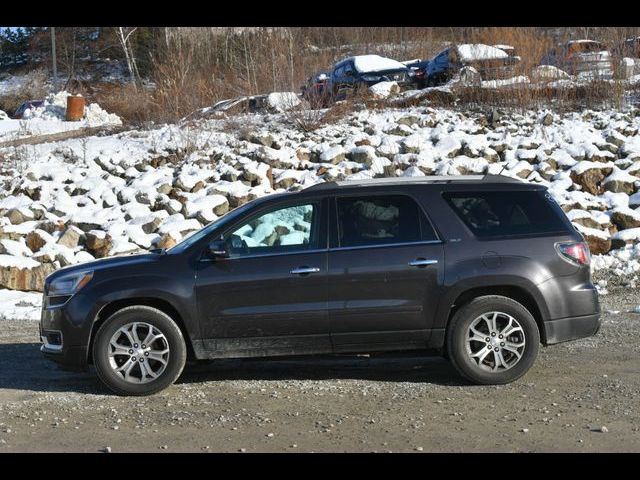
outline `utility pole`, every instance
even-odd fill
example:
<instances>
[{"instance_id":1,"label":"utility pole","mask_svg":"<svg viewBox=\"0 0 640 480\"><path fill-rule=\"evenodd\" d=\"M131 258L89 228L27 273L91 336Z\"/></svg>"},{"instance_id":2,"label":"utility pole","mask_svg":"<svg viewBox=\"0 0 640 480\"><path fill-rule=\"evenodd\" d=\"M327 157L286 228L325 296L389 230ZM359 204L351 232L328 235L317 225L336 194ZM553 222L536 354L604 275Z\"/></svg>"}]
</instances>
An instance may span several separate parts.
<instances>
[{"instance_id":1,"label":"utility pole","mask_svg":"<svg viewBox=\"0 0 640 480\"><path fill-rule=\"evenodd\" d=\"M53 85L54 91L57 91L57 67L56 48L55 31L55 27L50 27L51 33L51 38L52 58L53 80Z\"/></svg>"}]
</instances>

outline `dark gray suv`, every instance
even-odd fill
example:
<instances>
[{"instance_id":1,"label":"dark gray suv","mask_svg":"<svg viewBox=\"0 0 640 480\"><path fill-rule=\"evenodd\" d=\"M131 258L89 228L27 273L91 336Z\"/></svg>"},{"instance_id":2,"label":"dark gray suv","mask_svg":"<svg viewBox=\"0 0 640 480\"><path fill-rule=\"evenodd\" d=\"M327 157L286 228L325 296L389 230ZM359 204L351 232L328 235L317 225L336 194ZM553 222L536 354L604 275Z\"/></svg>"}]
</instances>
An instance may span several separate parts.
<instances>
[{"instance_id":1,"label":"dark gray suv","mask_svg":"<svg viewBox=\"0 0 640 480\"><path fill-rule=\"evenodd\" d=\"M590 279L590 254L586 244L544 187L498 176L393 178L320 184L295 193L273 195L245 204L168 250L141 255L111 258L62 269L47 277L40 331L45 355L66 366L84 368L93 363L100 379L118 394L143 395L159 391L178 379L187 359L422 350L444 353L464 378L479 384L502 384L516 380L532 366L540 346L594 335L600 327L598 295Z\"/></svg>"}]
</instances>

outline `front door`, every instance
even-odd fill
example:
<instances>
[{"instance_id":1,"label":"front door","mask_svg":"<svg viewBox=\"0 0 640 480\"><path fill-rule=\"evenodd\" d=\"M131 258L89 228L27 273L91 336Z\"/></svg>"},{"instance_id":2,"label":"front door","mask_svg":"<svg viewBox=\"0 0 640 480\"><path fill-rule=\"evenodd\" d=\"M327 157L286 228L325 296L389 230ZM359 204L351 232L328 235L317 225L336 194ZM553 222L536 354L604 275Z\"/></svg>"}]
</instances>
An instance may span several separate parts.
<instances>
[{"instance_id":1,"label":"front door","mask_svg":"<svg viewBox=\"0 0 640 480\"><path fill-rule=\"evenodd\" d=\"M345 196L336 198L335 220L330 226L336 229L335 239L329 254L329 318L333 345L336 352L422 348L426 345L434 315L444 270L443 259L443 246L421 209L411 196L389 194L370 196Z\"/></svg>"},{"instance_id":2,"label":"front door","mask_svg":"<svg viewBox=\"0 0 640 480\"><path fill-rule=\"evenodd\" d=\"M196 284L196 292L204 342L213 357L239 357L312 353L330 353L331 347L328 326L327 299L328 292L327 273L327 256L326 211L321 200L299 203L288 203L259 212L224 234L230 258L200 261Z\"/></svg>"}]
</instances>

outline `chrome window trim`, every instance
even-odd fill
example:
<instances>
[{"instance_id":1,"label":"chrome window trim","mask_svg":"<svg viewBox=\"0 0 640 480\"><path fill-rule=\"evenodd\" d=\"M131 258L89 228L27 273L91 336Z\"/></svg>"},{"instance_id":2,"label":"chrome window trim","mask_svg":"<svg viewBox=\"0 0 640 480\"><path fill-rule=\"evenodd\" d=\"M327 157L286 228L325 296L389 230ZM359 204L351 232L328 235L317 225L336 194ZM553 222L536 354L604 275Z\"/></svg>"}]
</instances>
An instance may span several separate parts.
<instances>
[{"instance_id":1,"label":"chrome window trim","mask_svg":"<svg viewBox=\"0 0 640 480\"><path fill-rule=\"evenodd\" d=\"M321 249L303 250L292 252L284 252L246 255L233 257L214 259L202 258L200 262L213 262L218 261L222 262L234 260L282 256L287 256L301 254L329 253L336 251L342 251L357 250L375 248L379 248L428 245L443 244L444 242L440 240L428 240L430 241L409 242L399 243L373 244L345 247L338 247L326 249Z\"/></svg>"},{"instance_id":2,"label":"chrome window trim","mask_svg":"<svg viewBox=\"0 0 640 480\"><path fill-rule=\"evenodd\" d=\"M353 246L344 247L340 247L330 248L329 251L341 251L356 250L372 248L398 247L405 246L415 246L437 244L441 244L445 242L438 240L427 240L429 241L407 242L402 242L379 244L373 244Z\"/></svg>"},{"instance_id":3,"label":"chrome window trim","mask_svg":"<svg viewBox=\"0 0 640 480\"><path fill-rule=\"evenodd\" d=\"M233 260L238 260L255 258L259 258L281 256L285 256L301 254L326 253L329 249L311 249L307 250L303 250L288 252L267 253L261 254L255 254L232 256L225 258L211 259L203 258L199 261L203 262L216 262L218 261L223 262Z\"/></svg>"}]
</instances>

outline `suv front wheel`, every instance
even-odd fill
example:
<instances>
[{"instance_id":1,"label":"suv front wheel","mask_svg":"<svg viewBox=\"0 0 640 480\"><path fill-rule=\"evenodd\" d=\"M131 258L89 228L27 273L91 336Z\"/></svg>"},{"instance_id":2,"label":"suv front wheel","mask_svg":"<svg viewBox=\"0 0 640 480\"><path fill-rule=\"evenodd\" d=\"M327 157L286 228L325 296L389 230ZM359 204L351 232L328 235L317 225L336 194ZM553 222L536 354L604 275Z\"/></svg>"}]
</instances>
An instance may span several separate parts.
<instances>
[{"instance_id":1,"label":"suv front wheel","mask_svg":"<svg viewBox=\"0 0 640 480\"><path fill-rule=\"evenodd\" d=\"M458 310L449 324L447 336L447 352L453 365L463 377L477 384L506 384L518 379L528 371L537 357L540 341L540 334L535 320L529 311L521 304L507 297L493 295L476 298Z\"/></svg>"},{"instance_id":2,"label":"suv front wheel","mask_svg":"<svg viewBox=\"0 0 640 480\"><path fill-rule=\"evenodd\" d=\"M97 375L104 384L117 394L140 396L156 393L172 384L180 376L186 361L186 346L181 330L171 317L159 310L148 306L132 306L121 309L109 317L100 327L94 340L92 353Z\"/></svg>"}]
</instances>

